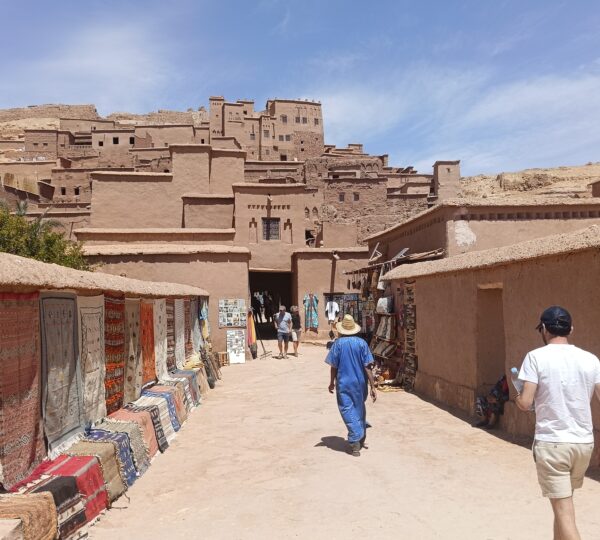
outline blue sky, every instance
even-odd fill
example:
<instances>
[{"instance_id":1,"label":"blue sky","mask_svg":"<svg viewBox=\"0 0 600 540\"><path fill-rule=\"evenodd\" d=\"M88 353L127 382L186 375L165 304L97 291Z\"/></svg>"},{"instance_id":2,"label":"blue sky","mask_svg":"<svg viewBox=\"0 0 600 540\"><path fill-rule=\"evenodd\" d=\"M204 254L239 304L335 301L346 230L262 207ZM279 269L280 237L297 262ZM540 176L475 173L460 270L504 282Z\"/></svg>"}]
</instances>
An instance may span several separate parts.
<instances>
[{"instance_id":1,"label":"blue sky","mask_svg":"<svg viewBox=\"0 0 600 540\"><path fill-rule=\"evenodd\" d=\"M224 95L227 99L250 98L261 108L268 97L309 98L323 101L326 142L342 145L360 141L371 154L389 153L392 165L414 165L426 173L435 159L461 159L463 174L490 173L531 167L600 162L600 3L596 0L373 0L369 2L348 0L200 0L142 1L113 0L0 2L0 17L5 21L0 59L0 108L42 103L95 103L101 115L116 111L144 112L161 108L182 109L207 105L209 95Z\"/></svg>"}]
</instances>

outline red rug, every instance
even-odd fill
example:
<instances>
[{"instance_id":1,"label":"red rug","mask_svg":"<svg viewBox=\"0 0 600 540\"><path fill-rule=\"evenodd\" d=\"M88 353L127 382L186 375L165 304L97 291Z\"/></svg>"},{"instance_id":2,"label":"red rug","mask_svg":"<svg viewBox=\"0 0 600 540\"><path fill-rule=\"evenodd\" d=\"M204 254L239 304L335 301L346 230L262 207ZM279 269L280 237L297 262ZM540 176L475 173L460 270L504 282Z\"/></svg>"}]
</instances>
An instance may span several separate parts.
<instances>
[{"instance_id":1,"label":"red rug","mask_svg":"<svg viewBox=\"0 0 600 540\"><path fill-rule=\"evenodd\" d=\"M107 415L123 407L125 361L127 352L125 346L125 298L105 295L105 349L106 367L105 382Z\"/></svg>"}]
</instances>

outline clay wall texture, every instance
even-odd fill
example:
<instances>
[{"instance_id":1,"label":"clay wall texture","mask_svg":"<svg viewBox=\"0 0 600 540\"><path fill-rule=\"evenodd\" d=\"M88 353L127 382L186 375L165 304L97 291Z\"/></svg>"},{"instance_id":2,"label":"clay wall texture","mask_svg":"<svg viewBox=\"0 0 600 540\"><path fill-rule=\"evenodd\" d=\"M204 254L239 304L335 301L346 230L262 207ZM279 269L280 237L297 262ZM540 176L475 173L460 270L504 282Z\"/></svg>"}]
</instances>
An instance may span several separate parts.
<instances>
[{"instance_id":1,"label":"clay wall texture","mask_svg":"<svg viewBox=\"0 0 600 540\"><path fill-rule=\"evenodd\" d=\"M184 196L183 200L184 204L184 224L186 228L211 228L226 229L235 227L233 221L234 210L234 199L232 195L230 198L210 198L204 197Z\"/></svg>"},{"instance_id":2,"label":"clay wall texture","mask_svg":"<svg viewBox=\"0 0 600 540\"><path fill-rule=\"evenodd\" d=\"M136 142L134 147L138 147L137 138L147 141L140 147L154 147L152 148L166 147L170 144L191 144L195 142L194 137L194 126L190 125L135 126L135 132Z\"/></svg>"},{"instance_id":3,"label":"clay wall texture","mask_svg":"<svg viewBox=\"0 0 600 540\"><path fill-rule=\"evenodd\" d=\"M4 109L0 110L0 122L5 122L28 118L80 118L97 119L98 115L94 105L73 105L47 104L45 105L37 105L20 108Z\"/></svg>"}]
</instances>

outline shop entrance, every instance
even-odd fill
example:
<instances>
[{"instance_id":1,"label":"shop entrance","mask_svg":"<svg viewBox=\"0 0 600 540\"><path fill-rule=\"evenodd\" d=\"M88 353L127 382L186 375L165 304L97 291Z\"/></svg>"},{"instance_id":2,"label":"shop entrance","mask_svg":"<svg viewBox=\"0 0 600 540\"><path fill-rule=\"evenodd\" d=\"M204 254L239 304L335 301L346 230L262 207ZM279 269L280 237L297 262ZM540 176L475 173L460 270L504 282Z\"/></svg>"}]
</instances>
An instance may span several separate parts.
<instances>
[{"instance_id":1,"label":"shop entrance","mask_svg":"<svg viewBox=\"0 0 600 540\"><path fill-rule=\"evenodd\" d=\"M505 372L505 337L503 311L503 290L501 284L479 286L477 293L477 379L478 391L486 394L489 390Z\"/></svg>"},{"instance_id":2,"label":"shop entrance","mask_svg":"<svg viewBox=\"0 0 600 540\"><path fill-rule=\"evenodd\" d=\"M251 299L256 291L262 294L262 306L260 320L257 325L258 332L262 339L272 339L276 338L276 332L273 323L272 316L276 314L280 304L285 305L288 312L292 301L292 272L270 272L250 271L249 276L250 293ZM265 292L269 294L271 301L266 299Z\"/></svg>"}]
</instances>

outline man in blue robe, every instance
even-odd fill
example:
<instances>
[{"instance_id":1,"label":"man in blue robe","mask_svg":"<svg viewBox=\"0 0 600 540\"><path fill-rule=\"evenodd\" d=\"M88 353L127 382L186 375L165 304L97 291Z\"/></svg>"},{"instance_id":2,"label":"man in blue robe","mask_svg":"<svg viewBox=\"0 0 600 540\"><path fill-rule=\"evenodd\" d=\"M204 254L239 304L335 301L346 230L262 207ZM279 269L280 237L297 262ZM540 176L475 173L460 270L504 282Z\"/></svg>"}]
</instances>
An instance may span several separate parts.
<instances>
[{"instance_id":1,"label":"man in blue robe","mask_svg":"<svg viewBox=\"0 0 600 540\"><path fill-rule=\"evenodd\" d=\"M368 345L365 340L357 336L361 329L355 322L351 315L345 315L342 321L336 324L336 329L339 335L333 344L327 356L326 361L331 367L331 376L329 388L330 394L336 389L337 402L342 418L348 429L348 440L350 444L353 456L360 456L360 450L364 445L366 438L366 401L368 394L367 381L370 386L372 399L375 403L377 397L371 368L374 361Z\"/></svg>"}]
</instances>

